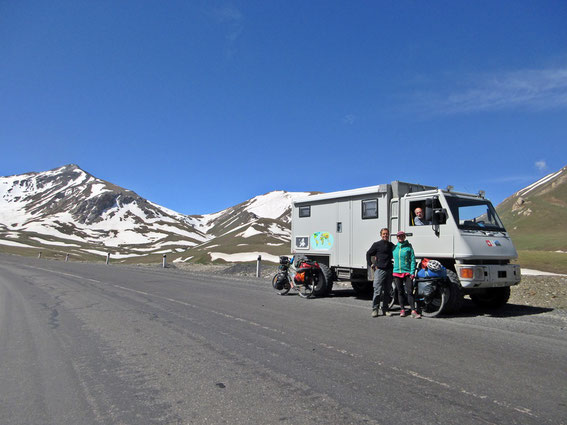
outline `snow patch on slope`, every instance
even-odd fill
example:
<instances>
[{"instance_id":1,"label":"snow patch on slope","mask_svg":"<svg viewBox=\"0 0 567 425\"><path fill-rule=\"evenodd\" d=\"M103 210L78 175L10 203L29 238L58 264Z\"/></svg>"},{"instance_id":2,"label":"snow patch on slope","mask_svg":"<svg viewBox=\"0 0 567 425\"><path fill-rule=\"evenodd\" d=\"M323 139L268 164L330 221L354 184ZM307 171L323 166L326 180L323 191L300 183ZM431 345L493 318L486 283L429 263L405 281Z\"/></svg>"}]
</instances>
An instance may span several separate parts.
<instances>
[{"instance_id":1,"label":"snow patch on slope","mask_svg":"<svg viewBox=\"0 0 567 425\"><path fill-rule=\"evenodd\" d=\"M564 171L563 169L557 172L553 173L552 173L546 176L532 184L517 192L516 195L521 196L523 196L540 186L550 181L556 177Z\"/></svg>"},{"instance_id":2,"label":"snow patch on slope","mask_svg":"<svg viewBox=\"0 0 567 425\"><path fill-rule=\"evenodd\" d=\"M296 192L274 191L256 197L251 200L245 210L259 217L275 219L281 216L290 208L291 204L294 199L304 197L310 194L307 192Z\"/></svg>"},{"instance_id":3,"label":"snow patch on slope","mask_svg":"<svg viewBox=\"0 0 567 425\"><path fill-rule=\"evenodd\" d=\"M228 254L217 252L210 252L209 254L213 262L217 259L221 259L228 262L248 262L257 261L258 255L262 255L262 261L265 261L275 263L279 263L279 256L274 255L262 252L254 252L242 253Z\"/></svg>"}]
</instances>

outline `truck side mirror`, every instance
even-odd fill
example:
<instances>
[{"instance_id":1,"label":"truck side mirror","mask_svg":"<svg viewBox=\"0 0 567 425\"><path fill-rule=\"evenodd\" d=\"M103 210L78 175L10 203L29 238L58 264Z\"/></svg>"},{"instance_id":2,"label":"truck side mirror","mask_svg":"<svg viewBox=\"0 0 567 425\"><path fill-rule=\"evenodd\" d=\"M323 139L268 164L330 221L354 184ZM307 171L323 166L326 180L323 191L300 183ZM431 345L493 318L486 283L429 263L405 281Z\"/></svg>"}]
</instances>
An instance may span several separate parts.
<instances>
[{"instance_id":1,"label":"truck side mirror","mask_svg":"<svg viewBox=\"0 0 567 425\"><path fill-rule=\"evenodd\" d=\"M439 208L440 209L435 209L433 212L431 223L434 225L445 224L447 219L447 214L445 209Z\"/></svg>"},{"instance_id":2,"label":"truck side mirror","mask_svg":"<svg viewBox=\"0 0 567 425\"><path fill-rule=\"evenodd\" d=\"M431 207L427 207L426 205L425 212L425 220L431 223L434 218L435 214L433 214L433 211Z\"/></svg>"},{"instance_id":3,"label":"truck side mirror","mask_svg":"<svg viewBox=\"0 0 567 425\"><path fill-rule=\"evenodd\" d=\"M425 220L429 222L432 222L433 218L434 215L432 205L433 207L433 200L431 199L426 199L425 202Z\"/></svg>"},{"instance_id":4,"label":"truck side mirror","mask_svg":"<svg viewBox=\"0 0 567 425\"><path fill-rule=\"evenodd\" d=\"M439 214L440 211L439 210L435 210L432 215L431 219L430 220L431 224L435 226L436 225L438 225L440 221Z\"/></svg>"}]
</instances>

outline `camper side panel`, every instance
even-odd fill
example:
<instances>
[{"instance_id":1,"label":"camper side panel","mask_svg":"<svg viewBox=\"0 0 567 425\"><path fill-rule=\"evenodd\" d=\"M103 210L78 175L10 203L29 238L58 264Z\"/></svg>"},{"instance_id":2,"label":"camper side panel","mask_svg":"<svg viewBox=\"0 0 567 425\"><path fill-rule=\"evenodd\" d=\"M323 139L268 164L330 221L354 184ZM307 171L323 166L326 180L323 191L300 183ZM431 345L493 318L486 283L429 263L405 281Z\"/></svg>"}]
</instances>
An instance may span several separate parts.
<instances>
[{"instance_id":1,"label":"camper side panel","mask_svg":"<svg viewBox=\"0 0 567 425\"><path fill-rule=\"evenodd\" d=\"M320 201L300 203L294 204L292 211L292 252L296 254L303 253L307 255L329 257L329 266L345 268L366 269L366 252L373 243L379 239L379 229L388 225L388 207L387 192L379 193L375 192L356 196Z\"/></svg>"},{"instance_id":2,"label":"camper side panel","mask_svg":"<svg viewBox=\"0 0 567 425\"><path fill-rule=\"evenodd\" d=\"M296 254L317 255L328 256L330 265L335 261L336 251L337 203L334 201L324 201L293 204L292 213L292 232L291 249L292 253Z\"/></svg>"},{"instance_id":3,"label":"camper side panel","mask_svg":"<svg viewBox=\"0 0 567 425\"><path fill-rule=\"evenodd\" d=\"M353 268L366 269L366 253L372 244L380 239L379 232L381 228L388 227L389 218L388 213L388 200L385 193L378 193L351 200L352 222L352 239L351 244L352 260L349 267ZM372 202L372 200L376 200L377 206L377 217L373 218L368 217L369 212L365 210L365 206ZM366 211L367 218L364 217Z\"/></svg>"}]
</instances>

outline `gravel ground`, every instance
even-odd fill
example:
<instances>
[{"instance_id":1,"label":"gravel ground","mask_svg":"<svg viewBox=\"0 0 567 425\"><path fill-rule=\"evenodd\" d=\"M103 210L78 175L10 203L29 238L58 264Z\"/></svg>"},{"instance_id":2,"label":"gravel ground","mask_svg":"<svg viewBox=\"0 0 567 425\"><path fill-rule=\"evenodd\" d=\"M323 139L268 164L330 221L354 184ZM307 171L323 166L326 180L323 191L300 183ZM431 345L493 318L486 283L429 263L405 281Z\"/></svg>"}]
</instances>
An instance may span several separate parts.
<instances>
[{"instance_id":1,"label":"gravel ground","mask_svg":"<svg viewBox=\"0 0 567 425\"><path fill-rule=\"evenodd\" d=\"M523 276L519 285L511 288L511 295L509 303L521 305L559 309L567 309L567 276Z\"/></svg>"},{"instance_id":2,"label":"gravel ground","mask_svg":"<svg viewBox=\"0 0 567 425\"><path fill-rule=\"evenodd\" d=\"M520 284L511 288L511 296L508 304L559 309L567 309L567 276L523 276ZM226 275L245 276L254 277L256 273L256 264L250 264L238 263L225 265L203 264L183 264L185 263L174 266L177 268L194 272L207 273L214 273ZM264 278L270 278L277 272L277 266L263 264L261 268L261 276Z\"/></svg>"}]
</instances>

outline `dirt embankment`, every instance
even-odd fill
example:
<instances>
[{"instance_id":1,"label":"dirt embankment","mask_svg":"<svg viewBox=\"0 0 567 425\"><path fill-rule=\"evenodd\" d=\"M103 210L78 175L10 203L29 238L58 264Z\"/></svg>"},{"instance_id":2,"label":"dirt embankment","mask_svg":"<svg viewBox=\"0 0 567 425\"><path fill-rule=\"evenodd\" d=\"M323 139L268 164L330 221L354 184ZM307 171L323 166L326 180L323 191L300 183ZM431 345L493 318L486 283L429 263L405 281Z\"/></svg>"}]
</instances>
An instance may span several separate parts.
<instances>
[{"instance_id":1,"label":"dirt embankment","mask_svg":"<svg viewBox=\"0 0 567 425\"><path fill-rule=\"evenodd\" d=\"M562 309L567 309L567 276L523 276L519 285L511 288L511 295L509 303L529 306Z\"/></svg>"},{"instance_id":2,"label":"dirt embankment","mask_svg":"<svg viewBox=\"0 0 567 425\"><path fill-rule=\"evenodd\" d=\"M509 303L513 304L536 307L560 309L567 309L567 276L523 276L520 284L511 288L511 295ZM219 265L184 264L178 267L190 271L254 277L256 273L256 267L254 264L236 263L237 264ZM274 275L277 271L277 266L264 264L261 268L261 274L263 278L268 278Z\"/></svg>"}]
</instances>

